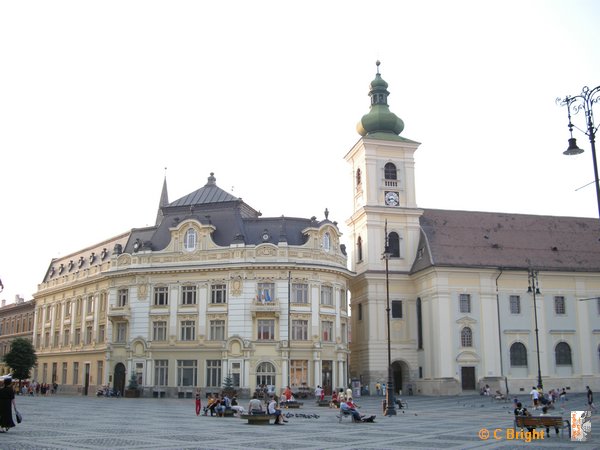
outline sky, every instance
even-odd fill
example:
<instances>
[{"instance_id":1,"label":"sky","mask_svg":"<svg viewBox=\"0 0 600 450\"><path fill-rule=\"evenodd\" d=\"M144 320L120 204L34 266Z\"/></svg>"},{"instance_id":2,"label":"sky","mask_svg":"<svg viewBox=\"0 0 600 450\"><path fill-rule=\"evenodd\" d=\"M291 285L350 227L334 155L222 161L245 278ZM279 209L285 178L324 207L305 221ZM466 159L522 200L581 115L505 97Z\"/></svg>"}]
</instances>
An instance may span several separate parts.
<instances>
[{"instance_id":1,"label":"sky","mask_svg":"<svg viewBox=\"0 0 600 450\"><path fill-rule=\"evenodd\" d=\"M402 136L422 143L415 155L417 205L426 208L598 218L598 208L594 184L594 173L589 141L583 131L573 130L583 155L563 156L569 138L566 109L555 104L556 97L580 94L583 87L600 85L600 2L593 0L470 0L218 1L25 1L0 2L0 208L0 277L5 287L0 297L11 304L17 295L31 300L53 259L133 229L154 224L165 175L171 202L203 186L213 171L218 185L263 213L263 217L323 217L326 207L346 238L345 222L351 215L352 173L343 158L359 138L355 125L369 109L368 89L379 59L381 76L389 83L389 108L406 123ZM586 128L580 114L572 119L577 127Z\"/></svg>"}]
</instances>

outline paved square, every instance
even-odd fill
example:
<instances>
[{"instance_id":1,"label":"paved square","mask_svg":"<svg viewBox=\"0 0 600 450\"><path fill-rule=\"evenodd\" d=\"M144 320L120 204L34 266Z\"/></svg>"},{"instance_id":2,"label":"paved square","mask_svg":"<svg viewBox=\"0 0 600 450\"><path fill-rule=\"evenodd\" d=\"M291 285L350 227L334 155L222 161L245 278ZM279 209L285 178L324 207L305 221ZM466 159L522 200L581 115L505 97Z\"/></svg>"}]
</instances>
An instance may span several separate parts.
<instances>
[{"instance_id":1,"label":"paved square","mask_svg":"<svg viewBox=\"0 0 600 450\"><path fill-rule=\"evenodd\" d=\"M493 402L487 397L468 395L435 398L418 396L406 397L408 409L394 417L384 417L381 412L381 397L363 397L357 400L363 413L378 415L374 423L355 424L347 420L340 423L336 417L337 410L319 406L312 400L305 400L302 409L284 410L291 416L285 426L250 425L238 418L196 417L194 399L126 399L68 396L59 395L47 397L16 397L17 406L24 416L23 423L0 436L0 449L286 449L458 449L511 449L515 448L584 449L600 449L600 441L593 435L586 443L571 442L566 434L561 438L554 435L541 441L506 440L506 429L512 429L512 403ZM574 410L585 409L585 396L572 394L565 406L565 418ZM497 435L503 438L482 440L478 434L483 427L489 430L500 429ZM592 433L600 434L598 414L592 417ZM301 417L317 413L318 418ZM242 400L241 404L247 408L247 400Z\"/></svg>"}]
</instances>

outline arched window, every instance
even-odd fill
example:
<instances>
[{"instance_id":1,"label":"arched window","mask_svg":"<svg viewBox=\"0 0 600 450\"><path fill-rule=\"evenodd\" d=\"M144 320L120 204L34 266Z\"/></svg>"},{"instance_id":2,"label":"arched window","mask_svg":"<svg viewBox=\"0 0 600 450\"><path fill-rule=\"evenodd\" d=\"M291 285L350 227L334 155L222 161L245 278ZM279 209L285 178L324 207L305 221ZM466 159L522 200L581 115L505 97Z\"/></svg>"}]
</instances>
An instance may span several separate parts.
<instances>
[{"instance_id":1,"label":"arched window","mask_svg":"<svg viewBox=\"0 0 600 450\"><path fill-rule=\"evenodd\" d=\"M196 231L192 228L189 228L186 233L185 235L184 242L184 246L185 250L189 251L193 251L196 247L197 237Z\"/></svg>"},{"instance_id":2,"label":"arched window","mask_svg":"<svg viewBox=\"0 0 600 450\"><path fill-rule=\"evenodd\" d=\"M472 331L470 327L464 327L461 331L461 346L464 347L472 347Z\"/></svg>"},{"instance_id":3,"label":"arched window","mask_svg":"<svg viewBox=\"0 0 600 450\"><path fill-rule=\"evenodd\" d=\"M391 257L400 257L400 240L399 235L395 232L390 232L388 235L388 243L389 251L391 255Z\"/></svg>"},{"instance_id":4,"label":"arched window","mask_svg":"<svg viewBox=\"0 0 600 450\"><path fill-rule=\"evenodd\" d=\"M526 348L524 344L519 342L516 342L511 345L510 350L510 363L512 367L527 367L527 352Z\"/></svg>"},{"instance_id":5,"label":"arched window","mask_svg":"<svg viewBox=\"0 0 600 450\"><path fill-rule=\"evenodd\" d=\"M363 260L362 247L362 238L359 236L357 240L357 262L361 262Z\"/></svg>"},{"instance_id":6,"label":"arched window","mask_svg":"<svg viewBox=\"0 0 600 450\"><path fill-rule=\"evenodd\" d=\"M357 169L356 174L356 185L357 187L361 185L362 180L361 179L361 170L359 169Z\"/></svg>"},{"instance_id":7,"label":"arched window","mask_svg":"<svg viewBox=\"0 0 600 450\"><path fill-rule=\"evenodd\" d=\"M384 167L384 178L387 180L396 180L397 178L397 171L396 166L392 163L386 163Z\"/></svg>"},{"instance_id":8,"label":"arched window","mask_svg":"<svg viewBox=\"0 0 600 450\"><path fill-rule=\"evenodd\" d=\"M565 342L561 342L556 345L555 350L555 359L556 365L565 365L569 366L572 365L572 361L571 352L570 346Z\"/></svg>"},{"instance_id":9,"label":"arched window","mask_svg":"<svg viewBox=\"0 0 600 450\"><path fill-rule=\"evenodd\" d=\"M264 385L265 386L275 386L276 377L275 368L272 363L268 362L263 362L258 365L257 369L256 374L257 387Z\"/></svg>"}]
</instances>

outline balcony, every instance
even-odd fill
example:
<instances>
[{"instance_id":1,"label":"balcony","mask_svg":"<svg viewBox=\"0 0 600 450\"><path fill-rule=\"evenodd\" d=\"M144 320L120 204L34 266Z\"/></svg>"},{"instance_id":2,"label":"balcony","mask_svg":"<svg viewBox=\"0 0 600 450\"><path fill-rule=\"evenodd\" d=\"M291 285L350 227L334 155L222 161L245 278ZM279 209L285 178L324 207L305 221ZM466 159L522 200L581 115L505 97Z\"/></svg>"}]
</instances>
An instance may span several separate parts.
<instances>
[{"instance_id":1,"label":"balcony","mask_svg":"<svg viewBox=\"0 0 600 450\"><path fill-rule=\"evenodd\" d=\"M267 301L263 300L253 299L250 310L253 312L280 312L280 305L278 300L273 300Z\"/></svg>"},{"instance_id":2,"label":"balcony","mask_svg":"<svg viewBox=\"0 0 600 450\"><path fill-rule=\"evenodd\" d=\"M111 319L117 319L121 318L122 319L129 318L131 314L129 306L117 307L119 306L110 306L108 313L108 317Z\"/></svg>"}]
</instances>

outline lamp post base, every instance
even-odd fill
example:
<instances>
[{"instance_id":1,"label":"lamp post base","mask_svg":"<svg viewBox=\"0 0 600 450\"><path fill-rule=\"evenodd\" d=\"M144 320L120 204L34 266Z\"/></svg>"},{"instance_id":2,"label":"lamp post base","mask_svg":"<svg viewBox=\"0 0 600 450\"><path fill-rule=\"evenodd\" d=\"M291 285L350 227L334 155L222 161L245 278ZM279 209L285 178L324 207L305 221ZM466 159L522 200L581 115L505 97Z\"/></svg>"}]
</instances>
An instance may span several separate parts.
<instances>
[{"instance_id":1,"label":"lamp post base","mask_svg":"<svg viewBox=\"0 0 600 450\"><path fill-rule=\"evenodd\" d=\"M393 383L390 379L387 384L386 389L386 395L384 409L384 416L392 416L397 415L397 413L395 405L395 401Z\"/></svg>"}]
</instances>

